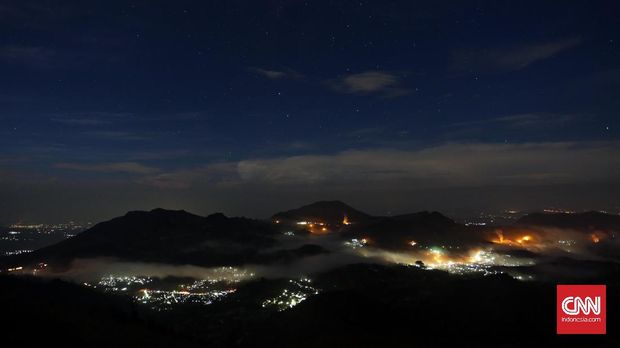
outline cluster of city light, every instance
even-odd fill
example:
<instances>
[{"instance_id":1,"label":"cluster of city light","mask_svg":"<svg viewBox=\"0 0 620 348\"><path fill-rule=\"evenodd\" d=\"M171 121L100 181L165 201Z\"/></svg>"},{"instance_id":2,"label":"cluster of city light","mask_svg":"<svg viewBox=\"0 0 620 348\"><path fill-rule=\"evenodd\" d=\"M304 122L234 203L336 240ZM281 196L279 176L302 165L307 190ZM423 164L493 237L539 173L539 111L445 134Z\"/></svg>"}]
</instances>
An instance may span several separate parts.
<instances>
[{"instance_id":1,"label":"cluster of city light","mask_svg":"<svg viewBox=\"0 0 620 348\"><path fill-rule=\"evenodd\" d=\"M473 273L482 273L484 276L493 275L504 273L493 269L492 266L479 264L470 264L464 263L448 262L440 268L449 272L449 273L461 275Z\"/></svg>"},{"instance_id":2,"label":"cluster of city light","mask_svg":"<svg viewBox=\"0 0 620 348\"><path fill-rule=\"evenodd\" d=\"M0 231L0 241L13 242L23 242L19 250L5 250L0 252L0 256L13 256L32 251L27 248L33 248L33 242L39 241L39 239L47 237L54 238L59 237L66 238L70 238L74 236L90 226L90 224L78 224L70 222L71 223L55 224L24 224L20 223L10 225L7 231Z\"/></svg>"},{"instance_id":3,"label":"cluster of city light","mask_svg":"<svg viewBox=\"0 0 620 348\"><path fill-rule=\"evenodd\" d=\"M446 256L442 249L434 248L430 250L435 263L430 263L431 267L445 270L451 273L456 274L481 273L486 276L489 275L500 274L501 272L493 269L497 261L495 253L485 250L474 250L465 258L458 258L454 260Z\"/></svg>"},{"instance_id":4,"label":"cluster of city light","mask_svg":"<svg viewBox=\"0 0 620 348\"><path fill-rule=\"evenodd\" d=\"M471 263L480 264L494 264L496 260L496 256L492 253L485 250L474 250L474 251L470 257L470 261Z\"/></svg>"},{"instance_id":5,"label":"cluster of city light","mask_svg":"<svg viewBox=\"0 0 620 348\"><path fill-rule=\"evenodd\" d=\"M335 227L328 225L330 224L320 221L315 221L302 220L294 223L299 226L303 226L308 232L315 234L324 234L329 232ZM340 225L336 224L336 228L353 224L345 214L340 224ZM281 223L280 219L273 221L277 224Z\"/></svg>"},{"instance_id":6,"label":"cluster of city light","mask_svg":"<svg viewBox=\"0 0 620 348\"><path fill-rule=\"evenodd\" d=\"M345 241L344 244L349 247L353 249L361 248L367 246L368 244L368 239L364 238L359 239L355 238L349 241Z\"/></svg>"},{"instance_id":7,"label":"cluster of city light","mask_svg":"<svg viewBox=\"0 0 620 348\"><path fill-rule=\"evenodd\" d=\"M215 301L219 300L236 291L236 289L212 290L204 292L197 292L173 290L142 289L133 297L137 302L142 304L149 305L153 309L159 311L172 309L174 305L187 304L210 305Z\"/></svg>"},{"instance_id":8,"label":"cluster of city light","mask_svg":"<svg viewBox=\"0 0 620 348\"><path fill-rule=\"evenodd\" d=\"M19 250L8 251L3 254L6 256L11 256L23 254L30 253L34 250L26 249L17 249Z\"/></svg>"},{"instance_id":9,"label":"cluster of city light","mask_svg":"<svg viewBox=\"0 0 620 348\"><path fill-rule=\"evenodd\" d=\"M297 224L297 225L305 227L306 230L311 233L316 234L324 234L329 232L329 229L327 224L323 222L311 221L299 221L295 223Z\"/></svg>"},{"instance_id":10,"label":"cluster of city light","mask_svg":"<svg viewBox=\"0 0 620 348\"><path fill-rule=\"evenodd\" d=\"M23 275L29 274L36 275L45 270L48 266L48 264L43 262L39 262L39 263L29 266L14 266L4 269L0 269L0 273L11 273Z\"/></svg>"},{"instance_id":11,"label":"cluster of city light","mask_svg":"<svg viewBox=\"0 0 620 348\"><path fill-rule=\"evenodd\" d=\"M316 225L319 226L325 226L325 223L321 222L307 221L299 221L295 223L298 225L313 227Z\"/></svg>"},{"instance_id":12,"label":"cluster of city light","mask_svg":"<svg viewBox=\"0 0 620 348\"><path fill-rule=\"evenodd\" d=\"M137 286L143 286L146 284L150 283L154 280L150 277L132 276L118 276L111 275L101 278L97 285L107 291L117 292L118 291L126 291L132 287Z\"/></svg>"},{"instance_id":13,"label":"cluster of city light","mask_svg":"<svg viewBox=\"0 0 620 348\"><path fill-rule=\"evenodd\" d=\"M557 240L558 244L564 247L568 247L575 246L577 244L576 241L572 240Z\"/></svg>"},{"instance_id":14,"label":"cluster of city light","mask_svg":"<svg viewBox=\"0 0 620 348\"><path fill-rule=\"evenodd\" d=\"M178 287L191 291L207 288L216 284L223 284L227 285L234 284L253 278L255 274L244 269L240 269L232 267L223 267L217 268L210 274L208 278L196 280L189 285L181 284Z\"/></svg>"},{"instance_id":15,"label":"cluster of city light","mask_svg":"<svg viewBox=\"0 0 620 348\"><path fill-rule=\"evenodd\" d=\"M7 241L19 241L20 239L20 238L14 235L10 235L8 236L2 236L0 239L0 240Z\"/></svg>"},{"instance_id":16,"label":"cluster of city light","mask_svg":"<svg viewBox=\"0 0 620 348\"><path fill-rule=\"evenodd\" d=\"M572 210L560 209L548 208L550 209L545 209L542 211L546 213L565 214L572 214L576 213L576 212Z\"/></svg>"},{"instance_id":17,"label":"cluster of city light","mask_svg":"<svg viewBox=\"0 0 620 348\"><path fill-rule=\"evenodd\" d=\"M469 221L464 223L466 227L467 226L485 226L488 224L485 222L469 222Z\"/></svg>"},{"instance_id":18,"label":"cluster of city light","mask_svg":"<svg viewBox=\"0 0 620 348\"><path fill-rule=\"evenodd\" d=\"M39 274L39 273L44 271L48 266L48 264L43 262L39 262L33 267L32 268L32 274L35 275Z\"/></svg>"},{"instance_id":19,"label":"cluster of city light","mask_svg":"<svg viewBox=\"0 0 620 348\"><path fill-rule=\"evenodd\" d=\"M456 256L451 256L443 250L439 248L433 248L430 253L431 259L428 263L429 269L439 269L447 271L454 274L480 273L484 275L491 275L505 273L497 269L498 266L508 267L529 266L534 265L534 261L530 259L519 258L508 254L498 253L491 248L483 249L473 249L465 256L458 255ZM529 276L519 276L510 274L515 278L521 280L533 279Z\"/></svg>"},{"instance_id":20,"label":"cluster of city light","mask_svg":"<svg viewBox=\"0 0 620 348\"><path fill-rule=\"evenodd\" d=\"M204 279L198 279L188 284L171 284L169 280L165 280L144 276L125 276L111 275L101 278L96 284L82 283L88 287L97 288L105 292L119 292L132 296L135 301L141 304L147 304L153 309L159 311L172 309L177 304L192 304L209 305L221 298L236 291L235 284L254 277L254 273L247 270L233 267L218 267L210 270Z\"/></svg>"},{"instance_id":21,"label":"cluster of city light","mask_svg":"<svg viewBox=\"0 0 620 348\"><path fill-rule=\"evenodd\" d=\"M15 232L19 233L18 229L19 230L34 231L38 233L44 234L48 234L60 231L62 232L66 231L70 231L83 230L90 227L92 225L90 222L82 224L71 221L65 223L51 224L35 224L17 223L7 226L13 230L9 232Z\"/></svg>"},{"instance_id":22,"label":"cluster of city light","mask_svg":"<svg viewBox=\"0 0 620 348\"><path fill-rule=\"evenodd\" d=\"M493 269L494 264L496 260L496 256L492 253L484 250L475 250L471 252L469 256L465 257L461 256L457 257L450 256L443 248L437 247L429 247L425 253L425 257L426 263L417 263L411 264L419 267L424 264L424 268L429 270L438 269L446 271L450 273L462 275L472 273L482 273L484 276L502 273Z\"/></svg>"},{"instance_id":23,"label":"cluster of city light","mask_svg":"<svg viewBox=\"0 0 620 348\"><path fill-rule=\"evenodd\" d=\"M237 283L254 277L256 275L254 273L246 269L229 266L224 266L211 269L209 273L204 277L206 278L198 281L199 282L206 282L212 284L220 282L229 283Z\"/></svg>"},{"instance_id":24,"label":"cluster of city light","mask_svg":"<svg viewBox=\"0 0 620 348\"><path fill-rule=\"evenodd\" d=\"M533 265L533 261L529 259L518 258L505 253L498 253L491 247L481 247L469 249L460 246L442 245L425 245L413 240L406 241L411 250L398 252L390 251L383 251L379 249L371 248L365 248L356 250L362 255L368 257L378 257L382 258L388 262L419 267L426 270L441 270L460 275L475 273L479 273L483 275L490 275L503 273L498 266L511 267L529 265ZM359 243L346 242L346 244L356 249L363 244ZM525 276L518 277L513 276L518 279L532 279Z\"/></svg>"},{"instance_id":25,"label":"cluster of city light","mask_svg":"<svg viewBox=\"0 0 620 348\"><path fill-rule=\"evenodd\" d=\"M262 302L262 307L267 308L271 307L281 311L291 308L304 301L310 296L318 294L321 290L312 286L312 280L304 277L298 280L289 280L289 286L282 290L280 294L272 298L270 298Z\"/></svg>"}]
</instances>

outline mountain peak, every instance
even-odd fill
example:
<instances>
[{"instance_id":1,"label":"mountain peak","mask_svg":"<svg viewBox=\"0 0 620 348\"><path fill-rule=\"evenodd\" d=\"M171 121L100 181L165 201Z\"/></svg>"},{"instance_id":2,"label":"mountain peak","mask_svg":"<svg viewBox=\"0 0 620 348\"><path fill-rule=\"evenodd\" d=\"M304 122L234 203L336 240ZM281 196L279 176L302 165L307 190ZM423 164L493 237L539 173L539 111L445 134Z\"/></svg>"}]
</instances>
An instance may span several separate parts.
<instances>
[{"instance_id":1,"label":"mountain peak","mask_svg":"<svg viewBox=\"0 0 620 348\"><path fill-rule=\"evenodd\" d=\"M216 213L211 214L206 217L207 220L211 220L213 221L215 220L220 221L227 220L228 218L226 215L220 212L216 212Z\"/></svg>"},{"instance_id":2,"label":"mountain peak","mask_svg":"<svg viewBox=\"0 0 620 348\"><path fill-rule=\"evenodd\" d=\"M149 211L143 210L135 210L129 211L123 216L160 216L171 215L178 216L185 215L198 216L188 212L184 210L174 210L162 208L154 208Z\"/></svg>"},{"instance_id":3,"label":"mountain peak","mask_svg":"<svg viewBox=\"0 0 620 348\"><path fill-rule=\"evenodd\" d=\"M371 216L354 208L343 202L338 200L332 200L330 201L319 201L294 209L277 213L272 216L272 219L277 220L304 221L320 221L331 224L340 224L346 216L348 220L356 222L368 220Z\"/></svg>"}]
</instances>

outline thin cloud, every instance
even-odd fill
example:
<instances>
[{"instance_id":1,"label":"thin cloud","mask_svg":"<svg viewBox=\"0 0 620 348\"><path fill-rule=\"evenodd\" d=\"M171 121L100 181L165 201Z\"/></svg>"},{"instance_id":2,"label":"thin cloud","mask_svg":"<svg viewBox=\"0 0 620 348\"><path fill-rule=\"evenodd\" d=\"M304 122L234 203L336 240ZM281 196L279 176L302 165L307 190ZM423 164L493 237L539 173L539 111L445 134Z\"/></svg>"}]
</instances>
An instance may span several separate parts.
<instances>
[{"instance_id":1,"label":"thin cloud","mask_svg":"<svg viewBox=\"0 0 620 348\"><path fill-rule=\"evenodd\" d=\"M223 162L219 163L214 163L200 167L191 169L185 169L169 172L163 172L145 176L136 180L137 183L164 189L186 189L196 185L205 185L209 186L213 185L222 186L226 186L230 184L237 184L239 179L237 171L237 164L234 162Z\"/></svg>"},{"instance_id":2,"label":"thin cloud","mask_svg":"<svg viewBox=\"0 0 620 348\"><path fill-rule=\"evenodd\" d=\"M0 60L13 64L19 64L40 67L46 67L50 65L52 60L56 55L56 51L45 47L39 46L11 45L0 47Z\"/></svg>"},{"instance_id":3,"label":"thin cloud","mask_svg":"<svg viewBox=\"0 0 620 348\"><path fill-rule=\"evenodd\" d=\"M87 132L83 132L83 134L90 137L94 137L103 139L123 141L127 141L146 140L150 139L150 137L143 135L130 132L120 131L91 131Z\"/></svg>"},{"instance_id":4,"label":"thin cloud","mask_svg":"<svg viewBox=\"0 0 620 348\"><path fill-rule=\"evenodd\" d=\"M576 120L577 116L573 114L559 114L537 113L526 113L524 114L517 114L498 118L494 121L502 123L512 128L542 127L559 125Z\"/></svg>"},{"instance_id":5,"label":"thin cloud","mask_svg":"<svg viewBox=\"0 0 620 348\"><path fill-rule=\"evenodd\" d=\"M302 77L300 73L291 69L276 70L259 68L250 68L249 70L262 76L267 78L276 80L277 79L298 79Z\"/></svg>"},{"instance_id":6,"label":"thin cloud","mask_svg":"<svg viewBox=\"0 0 620 348\"><path fill-rule=\"evenodd\" d=\"M510 115L487 119L483 119L471 121L457 122L449 125L449 127L463 127L489 125L518 129L523 128L529 128L533 127L540 128L554 127L557 126L578 120L578 116L574 114L566 114L544 113L533 112L531 113L525 113Z\"/></svg>"},{"instance_id":7,"label":"thin cloud","mask_svg":"<svg viewBox=\"0 0 620 348\"><path fill-rule=\"evenodd\" d=\"M111 123L121 121L133 116L132 113L99 112L98 112L80 112L82 113L59 114L53 114L50 119L51 121L67 125L76 126L97 126L111 124Z\"/></svg>"},{"instance_id":8,"label":"thin cloud","mask_svg":"<svg viewBox=\"0 0 620 348\"><path fill-rule=\"evenodd\" d=\"M344 185L364 183L377 183L395 185L412 185L421 187L486 185L493 184L529 184L577 182L586 178L593 180L616 180L620 175L620 160L617 156L618 144L552 143L533 143L529 144L450 144L413 151L389 150L359 150L347 151L332 155L316 155L296 156L276 159L246 160L238 163L238 173L242 181L260 183L296 185L318 183Z\"/></svg>"},{"instance_id":9,"label":"thin cloud","mask_svg":"<svg viewBox=\"0 0 620 348\"><path fill-rule=\"evenodd\" d=\"M453 62L454 66L457 70L475 73L504 72L521 70L537 62L549 59L560 53L575 47L582 43L581 37L573 37L552 41L537 43L520 44L488 49L471 49L459 50L453 54Z\"/></svg>"},{"instance_id":10,"label":"thin cloud","mask_svg":"<svg viewBox=\"0 0 620 348\"><path fill-rule=\"evenodd\" d=\"M104 173L119 173L142 174L153 174L159 172L159 169L151 167L135 162L113 162L111 163L88 164L76 163L59 163L55 164L55 168L67 169L81 171L86 171Z\"/></svg>"},{"instance_id":11,"label":"thin cloud","mask_svg":"<svg viewBox=\"0 0 620 348\"><path fill-rule=\"evenodd\" d=\"M100 125L109 124L110 122L109 121L95 118L53 118L52 121L68 125L87 126L96 126Z\"/></svg>"},{"instance_id":12,"label":"thin cloud","mask_svg":"<svg viewBox=\"0 0 620 348\"><path fill-rule=\"evenodd\" d=\"M408 94L411 92L400 86L400 78L395 74L383 71L367 71L365 72L352 74L340 77L340 78L328 81L332 89L341 93L361 95L369 95L374 94L389 97L396 97Z\"/></svg>"},{"instance_id":13,"label":"thin cloud","mask_svg":"<svg viewBox=\"0 0 620 348\"><path fill-rule=\"evenodd\" d=\"M92 15L92 7L87 4L76 3L50 2L44 2L33 0L20 0L18 1L5 1L0 4L0 19L3 25L23 29L24 27L40 29L47 28L62 21L75 18L84 17Z\"/></svg>"}]
</instances>

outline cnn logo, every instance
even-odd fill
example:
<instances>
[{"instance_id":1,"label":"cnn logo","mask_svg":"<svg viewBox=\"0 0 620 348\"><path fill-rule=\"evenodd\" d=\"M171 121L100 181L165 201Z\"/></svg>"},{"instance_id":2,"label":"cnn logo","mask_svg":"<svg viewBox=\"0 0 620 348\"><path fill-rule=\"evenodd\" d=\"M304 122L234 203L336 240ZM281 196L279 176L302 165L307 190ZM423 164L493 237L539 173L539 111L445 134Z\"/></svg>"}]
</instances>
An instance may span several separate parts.
<instances>
[{"instance_id":1,"label":"cnn logo","mask_svg":"<svg viewBox=\"0 0 620 348\"><path fill-rule=\"evenodd\" d=\"M557 285L557 334L606 334L606 285Z\"/></svg>"},{"instance_id":2,"label":"cnn logo","mask_svg":"<svg viewBox=\"0 0 620 348\"><path fill-rule=\"evenodd\" d=\"M568 315L573 315L573 316L581 314L589 315L591 312L597 315L601 314L600 313L600 296L598 296L593 299L590 297L580 298L582 297L574 297L570 296L565 298L562 302L562 310Z\"/></svg>"}]
</instances>

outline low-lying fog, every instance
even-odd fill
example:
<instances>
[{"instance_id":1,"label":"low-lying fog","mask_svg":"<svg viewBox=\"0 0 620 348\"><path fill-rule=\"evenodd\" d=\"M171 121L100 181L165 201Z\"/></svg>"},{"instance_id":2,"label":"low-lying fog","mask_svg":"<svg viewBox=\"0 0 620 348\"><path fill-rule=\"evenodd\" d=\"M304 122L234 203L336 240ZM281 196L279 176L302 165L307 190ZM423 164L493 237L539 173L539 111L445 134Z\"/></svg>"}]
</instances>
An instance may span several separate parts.
<instances>
[{"instance_id":1,"label":"low-lying fog","mask_svg":"<svg viewBox=\"0 0 620 348\"><path fill-rule=\"evenodd\" d=\"M61 273L47 273L46 275L82 282L95 280L108 275L125 276L141 276L158 278L179 277L241 281L260 278L292 278L320 273L349 264L370 263L415 265L433 269L440 269L459 274L481 272L493 273L499 268L514 276L522 273L522 268L517 272L505 271L520 266L536 266L539 272L538 277L550 278L572 271L574 276L582 272L584 276L591 275L590 267L568 269L550 261L566 258L577 260L606 261L618 261L620 257L620 244L613 234L597 232L588 235L578 231L557 229L536 229L520 230L512 229L495 230L488 241L481 242L478 246L463 248L458 246L422 245L413 243L402 250L388 250L372 245L372 241L360 240L343 241L337 234L323 235L284 235L278 238L277 246L262 251L266 253L281 250L292 250L308 244L321 246L327 252L316 255L298 258L291 262L270 264L249 264L238 267L202 267L191 265L178 265L136 262L109 258L75 259L68 270Z\"/></svg>"}]
</instances>

